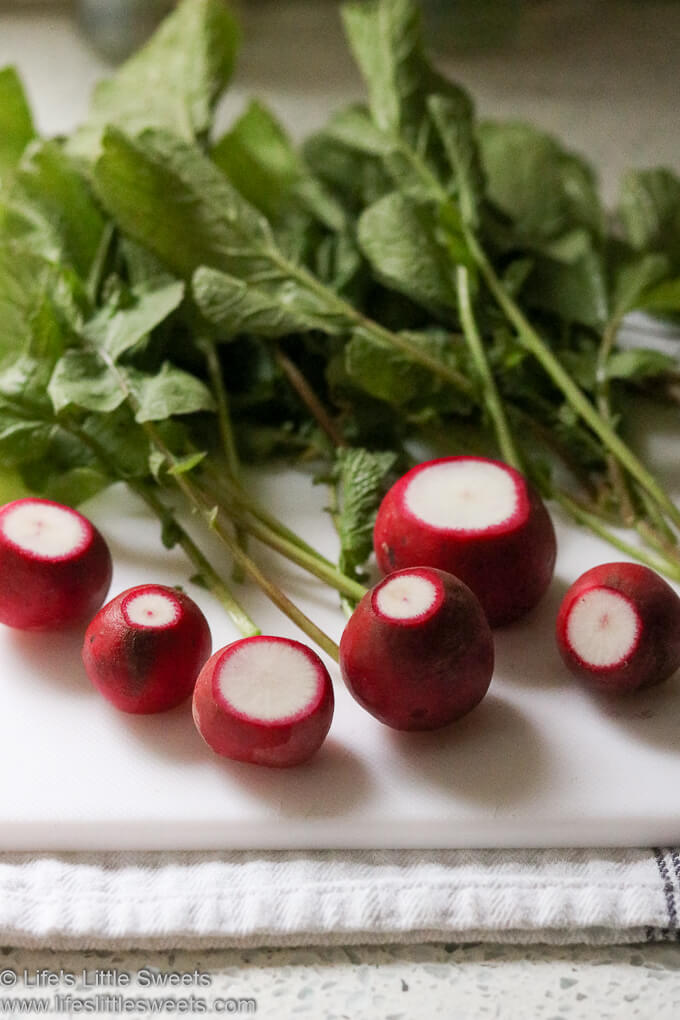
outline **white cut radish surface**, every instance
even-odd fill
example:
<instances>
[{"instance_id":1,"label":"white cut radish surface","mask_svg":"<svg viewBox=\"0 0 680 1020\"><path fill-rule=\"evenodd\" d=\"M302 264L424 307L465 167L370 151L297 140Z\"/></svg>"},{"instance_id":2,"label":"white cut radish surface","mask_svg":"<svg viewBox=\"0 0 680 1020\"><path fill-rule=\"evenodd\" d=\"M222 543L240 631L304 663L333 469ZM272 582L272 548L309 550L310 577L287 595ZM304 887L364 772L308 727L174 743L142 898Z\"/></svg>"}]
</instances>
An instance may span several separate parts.
<instances>
[{"instance_id":1,"label":"white cut radish surface","mask_svg":"<svg viewBox=\"0 0 680 1020\"><path fill-rule=\"evenodd\" d=\"M376 592L376 607L380 614L389 619L398 620L408 620L421 617L441 600L441 593L433 582L418 574L401 574L387 580Z\"/></svg>"},{"instance_id":2,"label":"white cut radish surface","mask_svg":"<svg viewBox=\"0 0 680 1020\"><path fill-rule=\"evenodd\" d=\"M600 668L616 666L634 650L638 640L641 626L640 620L632 604L625 596L606 588L594 588L581 596L575 603L570 613L567 624L567 639L574 653L586 664Z\"/></svg>"},{"instance_id":3,"label":"white cut radish surface","mask_svg":"<svg viewBox=\"0 0 680 1020\"><path fill-rule=\"evenodd\" d=\"M466 460L432 464L417 473L406 489L405 498L406 507L413 515L434 528L473 531L482 531L509 520L517 510L519 501L516 484L511 474L498 465L482 461Z\"/></svg>"},{"instance_id":4,"label":"white cut radish surface","mask_svg":"<svg viewBox=\"0 0 680 1020\"><path fill-rule=\"evenodd\" d=\"M122 612L128 623L132 626L154 628L164 628L178 621L181 615L181 608L177 600L168 594L155 591L148 591L126 599L122 606Z\"/></svg>"},{"instance_id":5,"label":"white cut radish surface","mask_svg":"<svg viewBox=\"0 0 680 1020\"><path fill-rule=\"evenodd\" d=\"M319 690L319 677L317 669L306 655L286 642L259 640L245 643L226 657L218 669L217 686L222 698L239 713L252 719L267 722L280 721L297 715L309 707L317 698Z\"/></svg>"},{"instance_id":6,"label":"white cut radish surface","mask_svg":"<svg viewBox=\"0 0 680 1020\"><path fill-rule=\"evenodd\" d=\"M7 539L16 546L38 558L49 560L67 557L84 547L88 538L88 530L84 521L77 515L64 508L40 502L22 501L15 507L8 510L3 514L0 525Z\"/></svg>"}]
</instances>

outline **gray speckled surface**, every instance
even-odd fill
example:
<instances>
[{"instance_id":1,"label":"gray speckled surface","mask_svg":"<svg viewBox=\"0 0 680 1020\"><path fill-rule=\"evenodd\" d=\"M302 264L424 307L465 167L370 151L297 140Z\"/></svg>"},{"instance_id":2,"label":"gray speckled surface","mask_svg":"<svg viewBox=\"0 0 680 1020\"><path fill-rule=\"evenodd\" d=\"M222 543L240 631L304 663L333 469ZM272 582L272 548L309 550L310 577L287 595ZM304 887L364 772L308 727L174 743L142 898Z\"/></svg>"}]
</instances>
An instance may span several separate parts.
<instances>
[{"instance_id":1,"label":"gray speckled surface","mask_svg":"<svg viewBox=\"0 0 680 1020\"><path fill-rule=\"evenodd\" d=\"M128 997L190 997L204 1001L209 1015L256 1015L264 1020L310 1017L316 1020L398 1020L450 1018L457 1020L530 1020L619 1020L623 1018L674 1020L680 1013L680 948L676 943L608 948L504 947L472 945L357 947L351 949L235 950L200 953L45 953L4 951L0 959L0 980L5 970L27 971L30 981L41 971L79 975L75 988L64 987L64 981L50 990L27 988L21 977L11 995L51 997L55 992L85 999L118 991ZM190 985L152 992L137 980L138 972L146 968L193 977ZM83 969L92 985L95 971L131 974L130 986L99 989L81 986ZM99 1015L114 1015L115 1010L102 1001ZM196 971L206 983L197 985ZM226 1009L216 999L230 1002ZM0 991L0 998L11 993Z\"/></svg>"}]
</instances>

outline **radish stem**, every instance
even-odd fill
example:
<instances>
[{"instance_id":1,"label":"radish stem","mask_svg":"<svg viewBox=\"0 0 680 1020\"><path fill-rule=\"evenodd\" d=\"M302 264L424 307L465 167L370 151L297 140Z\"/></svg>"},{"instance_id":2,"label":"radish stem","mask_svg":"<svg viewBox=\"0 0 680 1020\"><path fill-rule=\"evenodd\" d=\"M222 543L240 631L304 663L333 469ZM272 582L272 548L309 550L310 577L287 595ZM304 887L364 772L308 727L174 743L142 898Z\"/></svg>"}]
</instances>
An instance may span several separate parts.
<instances>
[{"instance_id":1,"label":"radish stem","mask_svg":"<svg viewBox=\"0 0 680 1020\"><path fill-rule=\"evenodd\" d=\"M605 446L652 497L676 525L680 526L680 512L654 477L643 465L608 423L602 417L571 378L560 362L531 325L515 302L508 294L475 237L469 230L465 229L467 244L495 299L517 331L519 340L528 351L534 355L574 409L598 436Z\"/></svg>"},{"instance_id":2,"label":"radish stem","mask_svg":"<svg viewBox=\"0 0 680 1020\"><path fill-rule=\"evenodd\" d=\"M208 521L219 538L229 550L236 561L244 571L261 589L274 604L313 641L336 662L340 659L338 645L293 603L287 595L263 573L257 565L216 518ZM210 518L210 513L203 511L204 515Z\"/></svg>"},{"instance_id":3,"label":"radish stem","mask_svg":"<svg viewBox=\"0 0 680 1020\"><path fill-rule=\"evenodd\" d=\"M217 416L221 443L229 470L234 479L238 481L240 474L240 464L235 444L227 394L225 388L218 356L214 342L206 337L201 337L198 344L204 355L212 392L217 406Z\"/></svg>"},{"instance_id":4,"label":"radish stem","mask_svg":"<svg viewBox=\"0 0 680 1020\"><path fill-rule=\"evenodd\" d=\"M336 447L342 447L347 445L344 439L321 402L303 374L291 359L277 345L274 350L275 359L289 382L320 427Z\"/></svg>"},{"instance_id":5,"label":"radish stem","mask_svg":"<svg viewBox=\"0 0 680 1020\"><path fill-rule=\"evenodd\" d=\"M470 290L469 270L463 266L458 266L456 272L456 283L459 305L459 311L464 334L483 390L487 409L493 424L502 458L506 463L522 471L521 459L515 445L506 415L502 405L497 387L486 356L473 311Z\"/></svg>"},{"instance_id":6,"label":"radish stem","mask_svg":"<svg viewBox=\"0 0 680 1020\"><path fill-rule=\"evenodd\" d=\"M365 315L322 283L303 267L281 258L280 263L281 270L321 298L329 308L381 345L396 349L412 361L422 365L434 374L468 396L472 395L473 388L469 380L459 372L424 351L402 334L391 331Z\"/></svg>"},{"instance_id":7,"label":"radish stem","mask_svg":"<svg viewBox=\"0 0 680 1020\"><path fill-rule=\"evenodd\" d=\"M611 318L604 329L597 356L596 371L596 398L599 412L605 422L612 425L611 397L608 373L608 361L613 348L621 321L621 315ZM637 517L621 466L613 455L609 454L607 458L608 472L612 487L618 497L623 522L629 527L635 527Z\"/></svg>"},{"instance_id":8,"label":"radish stem","mask_svg":"<svg viewBox=\"0 0 680 1020\"><path fill-rule=\"evenodd\" d=\"M581 507L567 494L560 490L555 490L552 496L573 518L589 527L593 532L626 555L648 566L655 571L664 573L674 580L680 581L680 565L676 566L665 557L661 558L653 553L638 548L620 538L607 528L597 515Z\"/></svg>"},{"instance_id":9,"label":"radish stem","mask_svg":"<svg viewBox=\"0 0 680 1020\"><path fill-rule=\"evenodd\" d=\"M175 531L178 543L204 580L209 590L221 604L244 637L258 635L260 630L248 614L184 528L179 524L170 510L160 499L151 486L135 479L125 479L127 486L138 495L158 518L161 523L170 523ZM102 447L91 437L85 433L73 422L64 418L68 430L89 448L96 456L106 471L114 477L121 477L117 467Z\"/></svg>"},{"instance_id":10,"label":"radish stem","mask_svg":"<svg viewBox=\"0 0 680 1020\"><path fill-rule=\"evenodd\" d=\"M228 398L214 340L205 336L199 338L198 344L204 355L212 391L216 401L218 424L221 442L229 471L234 481L238 482L240 477L240 464L234 438ZM237 583L243 581L243 576L239 568L235 568L234 579ZM237 530L237 539L245 548L245 537Z\"/></svg>"},{"instance_id":11,"label":"radish stem","mask_svg":"<svg viewBox=\"0 0 680 1020\"><path fill-rule=\"evenodd\" d=\"M280 553L292 562L300 566L344 595L352 599L359 600L366 594L367 589L358 582L352 579L333 566L329 566L317 555L311 555L303 549L272 531L259 521L239 516L238 522L241 527L262 542Z\"/></svg>"},{"instance_id":12,"label":"radish stem","mask_svg":"<svg viewBox=\"0 0 680 1020\"><path fill-rule=\"evenodd\" d=\"M294 604L283 591L266 576L219 520L219 507L209 507L201 491L183 473L174 473L171 478L190 504L201 516L229 551L237 565L255 582L273 603L328 654L337 661L339 653L337 644ZM171 466L177 463L175 456L168 448L152 423L147 421L142 426L153 444Z\"/></svg>"},{"instance_id":13,"label":"radish stem","mask_svg":"<svg viewBox=\"0 0 680 1020\"><path fill-rule=\"evenodd\" d=\"M260 634L260 630L246 611L235 598L229 588L196 544L167 508L150 486L134 482L129 485L159 518L171 523L177 534L177 541L204 581L210 591L223 607L244 637L254 636Z\"/></svg>"},{"instance_id":14,"label":"radish stem","mask_svg":"<svg viewBox=\"0 0 680 1020\"><path fill-rule=\"evenodd\" d=\"M313 547L267 510L249 493L244 490L241 485L230 479L216 478L216 472L208 465L202 465L202 476L208 478L207 490L212 496L216 496L220 503L225 500L232 505L239 507L241 512L246 512L266 526L269 530L305 552L327 566L332 568L336 565L321 554Z\"/></svg>"}]
</instances>

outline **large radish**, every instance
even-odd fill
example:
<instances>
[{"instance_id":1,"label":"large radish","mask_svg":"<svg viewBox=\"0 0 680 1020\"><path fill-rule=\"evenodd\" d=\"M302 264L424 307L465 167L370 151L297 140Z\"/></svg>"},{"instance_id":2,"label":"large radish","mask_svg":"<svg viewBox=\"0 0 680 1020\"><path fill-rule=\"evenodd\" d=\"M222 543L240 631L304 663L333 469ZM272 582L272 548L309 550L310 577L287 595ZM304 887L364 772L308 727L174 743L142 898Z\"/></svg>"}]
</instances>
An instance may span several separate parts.
<instances>
[{"instance_id":1,"label":"large radish","mask_svg":"<svg viewBox=\"0 0 680 1020\"><path fill-rule=\"evenodd\" d=\"M273 767L289 767L307 761L322 745L330 727L334 709L334 695L329 673L320 658L312 649L295 640L265 635L259 635L236 641L216 652L203 667L194 690L193 715L197 729L205 741L218 755L235 760Z\"/></svg>"},{"instance_id":2,"label":"large radish","mask_svg":"<svg viewBox=\"0 0 680 1020\"><path fill-rule=\"evenodd\" d=\"M191 598L176 589L160 585L146 584L125 590L101 609L87 628L82 651L83 662L91 682L116 708L128 713L147 714L171 709L192 694L199 671L211 653L211 637L208 624L201 610Z\"/></svg>"},{"instance_id":3,"label":"large radish","mask_svg":"<svg viewBox=\"0 0 680 1020\"><path fill-rule=\"evenodd\" d=\"M409 567L427 565L452 573L464 581L480 600L491 626L506 624L521 617L537 604L551 582L556 556L556 537L550 517L540 497L518 471L501 462L477 457L449 457L419 464L399 479L386 494L379 509L374 530L374 546L378 565L384 573Z\"/></svg>"},{"instance_id":4,"label":"large radish","mask_svg":"<svg viewBox=\"0 0 680 1020\"><path fill-rule=\"evenodd\" d=\"M573 674L591 686L606 692L621 693L656 684L668 678L680 665L680 599L674 590L657 574L646 566L627 562L615 562L595 566L580 576L568 590L561 604L556 623L557 644L565 664Z\"/></svg>"},{"instance_id":5,"label":"large radish","mask_svg":"<svg viewBox=\"0 0 680 1020\"><path fill-rule=\"evenodd\" d=\"M73 625L86 620L99 609L106 596L112 577L112 562L109 549L101 534L88 519L74 509L49 500L29 497L5 505L0 510L0 622L15 628L29 630L50 630Z\"/></svg>"},{"instance_id":6,"label":"large radish","mask_svg":"<svg viewBox=\"0 0 680 1020\"><path fill-rule=\"evenodd\" d=\"M387 726L404 730L429 730L445 726L472 710L486 694L493 673L494 651L491 630L479 602L466 585L450 574L428 567L419 567L393 573L366 594L347 623L340 642L340 666L347 687L360 704Z\"/></svg>"}]
</instances>

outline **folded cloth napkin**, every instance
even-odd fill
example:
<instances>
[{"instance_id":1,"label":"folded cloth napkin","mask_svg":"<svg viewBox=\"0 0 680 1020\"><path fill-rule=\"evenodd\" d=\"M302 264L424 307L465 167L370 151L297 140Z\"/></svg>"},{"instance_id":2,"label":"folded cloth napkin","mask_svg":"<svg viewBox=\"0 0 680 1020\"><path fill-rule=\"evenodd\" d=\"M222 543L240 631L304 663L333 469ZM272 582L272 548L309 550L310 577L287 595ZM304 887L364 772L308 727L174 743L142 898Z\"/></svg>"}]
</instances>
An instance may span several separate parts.
<instances>
[{"instance_id":1,"label":"folded cloth napkin","mask_svg":"<svg viewBox=\"0 0 680 1020\"><path fill-rule=\"evenodd\" d=\"M437 941L454 942L487 941L609 944L677 938L680 903L680 851L672 849L645 850L473 851L365 851L197 853L7 854L0 856L0 943L13 946L88 949L121 946L138 948L286 946Z\"/></svg>"}]
</instances>

